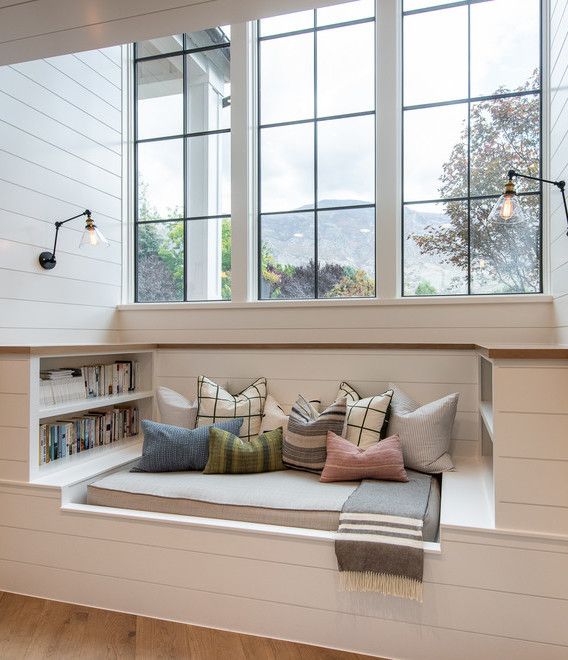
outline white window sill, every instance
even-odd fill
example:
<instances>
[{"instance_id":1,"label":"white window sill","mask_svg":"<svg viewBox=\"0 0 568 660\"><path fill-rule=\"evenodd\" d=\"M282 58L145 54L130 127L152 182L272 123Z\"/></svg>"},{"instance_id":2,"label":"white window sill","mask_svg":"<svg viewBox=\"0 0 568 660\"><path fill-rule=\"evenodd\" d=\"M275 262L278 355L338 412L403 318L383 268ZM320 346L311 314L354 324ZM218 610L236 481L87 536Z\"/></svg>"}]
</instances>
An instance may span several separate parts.
<instances>
[{"instance_id":1,"label":"white window sill","mask_svg":"<svg viewBox=\"0 0 568 660\"><path fill-rule=\"evenodd\" d=\"M458 305L465 304L469 305L500 304L551 303L553 299L552 295L540 294L513 294L509 295L481 296L459 296L431 297L382 299L364 299L328 300L324 299L291 301L287 300L279 301L259 301L237 302L228 301L224 302L189 302L167 303L133 303L118 305L117 310L122 311L146 311L151 310L170 311L193 310L268 309L314 307L377 307L427 305Z\"/></svg>"}]
</instances>

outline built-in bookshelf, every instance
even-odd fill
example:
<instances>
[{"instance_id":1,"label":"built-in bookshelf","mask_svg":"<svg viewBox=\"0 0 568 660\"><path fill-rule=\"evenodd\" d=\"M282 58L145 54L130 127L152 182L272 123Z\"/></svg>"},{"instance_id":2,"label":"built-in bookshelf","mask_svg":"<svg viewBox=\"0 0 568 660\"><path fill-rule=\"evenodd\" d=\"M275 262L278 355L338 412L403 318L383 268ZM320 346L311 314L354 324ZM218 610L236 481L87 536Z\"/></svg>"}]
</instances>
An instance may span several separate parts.
<instances>
[{"instance_id":1,"label":"built-in bookshelf","mask_svg":"<svg viewBox=\"0 0 568 660\"><path fill-rule=\"evenodd\" d=\"M78 469L84 474L90 464L112 466L115 458L119 463L121 456L135 456L142 443L139 423L142 419L154 417L154 350L92 352L41 356L32 358L30 365L30 480L43 482L62 470ZM40 388L46 384L46 374L55 374L55 381L61 373L61 382L54 386L55 395L46 399L45 389L40 396ZM48 444L50 430L55 433L59 450L46 459L46 428ZM81 378L85 384L81 388Z\"/></svg>"}]
</instances>

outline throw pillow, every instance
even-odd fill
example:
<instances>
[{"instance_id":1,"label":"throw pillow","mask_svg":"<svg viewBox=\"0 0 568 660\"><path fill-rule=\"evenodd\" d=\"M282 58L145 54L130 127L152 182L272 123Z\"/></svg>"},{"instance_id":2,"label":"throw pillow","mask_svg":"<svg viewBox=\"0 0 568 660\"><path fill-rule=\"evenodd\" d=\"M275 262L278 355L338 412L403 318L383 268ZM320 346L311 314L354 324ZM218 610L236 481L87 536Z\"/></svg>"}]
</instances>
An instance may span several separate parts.
<instances>
[{"instance_id":1,"label":"throw pillow","mask_svg":"<svg viewBox=\"0 0 568 660\"><path fill-rule=\"evenodd\" d=\"M280 428L286 431L288 426L288 416L283 409L272 395L268 394L266 400L264 407L263 416L261 424L260 433ZM318 410L321 402L317 400L313 400L309 402Z\"/></svg>"},{"instance_id":2,"label":"throw pillow","mask_svg":"<svg viewBox=\"0 0 568 660\"><path fill-rule=\"evenodd\" d=\"M363 398L347 383L342 382L339 389L338 396L346 396L348 405L347 420L344 434L346 439L359 447L365 448L369 447L385 437L388 425L389 411L394 390L390 389L379 395Z\"/></svg>"},{"instance_id":3,"label":"throw pillow","mask_svg":"<svg viewBox=\"0 0 568 660\"><path fill-rule=\"evenodd\" d=\"M240 433L240 437L249 440L254 438L259 434L263 410L267 394L267 383L265 378L259 378L237 395L233 395L205 376L199 376L197 389L198 397L197 426L209 425L221 420L242 417L244 421Z\"/></svg>"},{"instance_id":4,"label":"throw pillow","mask_svg":"<svg viewBox=\"0 0 568 660\"><path fill-rule=\"evenodd\" d=\"M142 455L137 464L130 472L163 472L197 470L203 470L208 460L209 446L209 433L210 427L203 427L195 429L188 429L159 423L149 420L142 420L144 439ZM239 418L219 422L215 427L235 434L239 433L243 420Z\"/></svg>"},{"instance_id":5,"label":"throw pillow","mask_svg":"<svg viewBox=\"0 0 568 660\"><path fill-rule=\"evenodd\" d=\"M456 413L459 394L454 393L433 402L421 406L396 386L391 384L394 391L391 408L391 415L389 425L389 434L398 434L401 441L405 466L412 469L430 474L434 474L455 469L449 452L451 444L451 434Z\"/></svg>"},{"instance_id":6,"label":"throw pillow","mask_svg":"<svg viewBox=\"0 0 568 660\"><path fill-rule=\"evenodd\" d=\"M210 428L209 458L204 470L205 474L221 474L230 473L237 474L267 472L286 469L282 461L282 432L280 428L261 434L256 438L249 441L241 439L236 435L229 432L215 428Z\"/></svg>"},{"instance_id":7,"label":"throw pillow","mask_svg":"<svg viewBox=\"0 0 568 660\"><path fill-rule=\"evenodd\" d=\"M289 417L288 428L284 435L283 448L283 463L290 467L315 472L321 472L325 464L327 435L329 430L339 435L343 432L347 410L347 400L343 398L339 399L320 414L313 405L300 396L298 400L293 406Z\"/></svg>"},{"instance_id":8,"label":"throw pillow","mask_svg":"<svg viewBox=\"0 0 568 660\"><path fill-rule=\"evenodd\" d=\"M405 470L401 445L399 437L394 435L372 445L365 450L332 432L328 432L327 439L327 459L319 481L323 482L350 481L372 478L385 480L407 482L408 478Z\"/></svg>"},{"instance_id":9,"label":"throw pillow","mask_svg":"<svg viewBox=\"0 0 568 660\"><path fill-rule=\"evenodd\" d=\"M166 424L190 429L194 429L196 425L197 407L197 401L191 402L179 393L166 387L160 386L157 390L157 400L161 421Z\"/></svg>"},{"instance_id":10,"label":"throw pillow","mask_svg":"<svg viewBox=\"0 0 568 660\"><path fill-rule=\"evenodd\" d=\"M276 429L281 428L285 431L288 425L288 416L283 409L272 395L268 394L265 402L261 424L259 433L262 433Z\"/></svg>"}]
</instances>

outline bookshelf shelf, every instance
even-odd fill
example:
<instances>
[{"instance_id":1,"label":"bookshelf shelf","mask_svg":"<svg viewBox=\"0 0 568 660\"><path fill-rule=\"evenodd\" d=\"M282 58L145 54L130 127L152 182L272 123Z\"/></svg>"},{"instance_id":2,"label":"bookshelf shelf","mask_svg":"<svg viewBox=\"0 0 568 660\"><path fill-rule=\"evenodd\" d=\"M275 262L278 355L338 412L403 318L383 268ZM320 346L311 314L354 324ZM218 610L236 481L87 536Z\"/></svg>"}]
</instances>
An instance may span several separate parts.
<instances>
[{"instance_id":1,"label":"bookshelf shelf","mask_svg":"<svg viewBox=\"0 0 568 660\"><path fill-rule=\"evenodd\" d=\"M155 351L145 347L124 346L124 350L105 350L105 346L93 346L91 350L86 346L76 351L33 355L30 359L29 379L30 385L28 466L27 470L29 482L50 486L75 483L127 463L140 456L143 438L140 434L109 442L109 437L115 437L113 429L123 427L118 435L128 431L129 418L110 412L115 408L137 408L137 420L156 418L154 365ZM93 383L100 383L99 374L103 374L103 392L110 384L107 373L101 368L130 362L134 369L135 382L129 381L136 389L122 393L86 398L79 390L72 400L56 403L44 398L42 388L49 379L52 383L50 388L52 396L57 396L57 378L41 378L46 373L81 370L83 378L92 378L89 389ZM91 447L69 454L68 436L74 447L75 435ZM64 387L70 382L63 376L61 394L73 396L73 387ZM118 387L128 387L128 370L124 370L123 384L119 370L117 376ZM46 460L48 447L53 447L59 457ZM44 433L40 432L43 424L48 426ZM59 452L59 442L63 442L63 451ZM90 420L81 427L82 420ZM102 440L108 444L99 445ZM87 372L92 367L94 372Z\"/></svg>"},{"instance_id":2,"label":"bookshelf shelf","mask_svg":"<svg viewBox=\"0 0 568 660\"><path fill-rule=\"evenodd\" d=\"M83 399L42 407L39 410L39 419L43 420L55 417L93 410L101 408L114 406L126 403L152 398L154 393L150 390L137 391L116 395Z\"/></svg>"},{"instance_id":3,"label":"bookshelf shelf","mask_svg":"<svg viewBox=\"0 0 568 660\"><path fill-rule=\"evenodd\" d=\"M140 456L143 442L143 435L139 434L104 446L95 447L57 460L40 466L32 482L39 485L64 487L78 483L86 478L93 477L106 471L121 466L134 460Z\"/></svg>"},{"instance_id":4,"label":"bookshelf shelf","mask_svg":"<svg viewBox=\"0 0 568 660\"><path fill-rule=\"evenodd\" d=\"M493 440L493 411L491 402L487 401L480 401L480 412L482 420L489 437Z\"/></svg>"}]
</instances>

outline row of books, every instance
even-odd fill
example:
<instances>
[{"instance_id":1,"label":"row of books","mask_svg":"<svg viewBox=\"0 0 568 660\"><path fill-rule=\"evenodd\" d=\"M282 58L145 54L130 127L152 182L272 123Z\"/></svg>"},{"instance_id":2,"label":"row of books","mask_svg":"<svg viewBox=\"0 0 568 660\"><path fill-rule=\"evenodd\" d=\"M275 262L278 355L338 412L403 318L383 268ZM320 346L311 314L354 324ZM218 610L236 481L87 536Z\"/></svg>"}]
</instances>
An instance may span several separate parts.
<instances>
[{"instance_id":1,"label":"row of books","mask_svg":"<svg viewBox=\"0 0 568 660\"><path fill-rule=\"evenodd\" d=\"M40 406L48 406L78 400L105 396L116 395L135 390L138 376L138 363L134 361L117 361L111 364L92 365L74 368L65 368L45 370L40 371Z\"/></svg>"},{"instance_id":2,"label":"row of books","mask_svg":"<svg viewBox=\"0 0 568 660\"><path fill-rule=\"evenodd\" d=\"M80 417L49 423L41 424L39 430L39 461L40 465L99 446L107 445L111 443L139 433L139 410L135 407L118 407L111 410L90 412Z\"/></svg>"}]
</instances>

